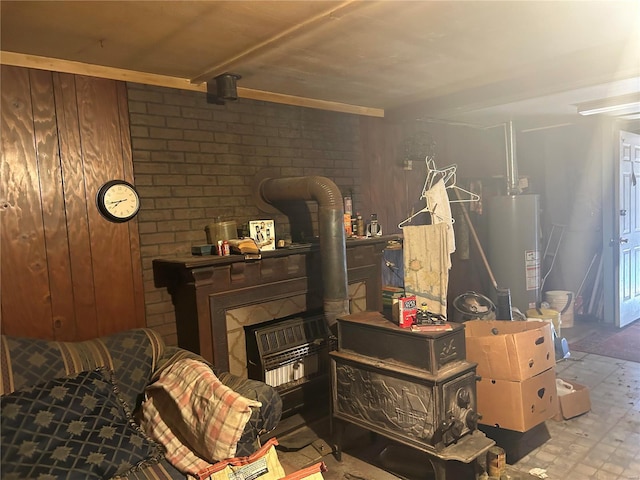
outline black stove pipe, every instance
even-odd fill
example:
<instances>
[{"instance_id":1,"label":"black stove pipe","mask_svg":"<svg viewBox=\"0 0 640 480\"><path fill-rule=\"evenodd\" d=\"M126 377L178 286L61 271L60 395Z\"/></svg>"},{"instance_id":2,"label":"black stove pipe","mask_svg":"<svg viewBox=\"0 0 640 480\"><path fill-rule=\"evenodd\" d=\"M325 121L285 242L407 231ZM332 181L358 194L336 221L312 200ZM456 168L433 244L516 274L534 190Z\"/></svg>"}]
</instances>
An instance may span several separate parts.
<instances>
[{"instance_id":1,"label":"black stove pipe","mask_svg":"<svg viewBox=\"0 0 640 480\"><path fill-rule=\"evenodd\" d=\"M330 328L333 330L338 316L349 313L349 308L344 221L344 212L342 196L340 191L333 181L321 176L300 177L268 178L262 180L258 186L258 193L262 201L271 204L288 200L313 200L317 202L319 207L318 211L319 235L323 282L324 315Z\"/></svg>"}]
</instances>

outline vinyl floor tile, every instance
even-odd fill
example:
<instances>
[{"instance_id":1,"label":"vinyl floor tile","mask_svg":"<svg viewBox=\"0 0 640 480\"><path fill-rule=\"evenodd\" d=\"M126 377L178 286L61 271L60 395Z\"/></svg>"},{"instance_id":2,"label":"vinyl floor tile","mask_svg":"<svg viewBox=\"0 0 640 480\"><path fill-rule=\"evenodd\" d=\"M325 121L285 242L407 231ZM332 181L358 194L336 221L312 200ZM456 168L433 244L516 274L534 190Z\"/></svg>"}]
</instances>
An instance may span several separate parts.
<instances>
[{"instance_id":1,"label":"vinyl floor tile","mask_svg":"<svg viewBox=\"0 0 640 480\"><path fill-rule=\"evenodd\" d=\"M525 474L535 467L546 471L548 480L640 480L640 364L582 352L571 352L571 358L559 362L556 366L557 376L570 383L574 381L589 387L592 406L591 412L569 420L545 422L550 438L539 445L534 445L510 466L511 472L519 472L521 480L536 478ZM397 479L424 480L434 478L429 468L420 459L410 475L394 473L380 469L376 456L379 452L367 447L371 441L371 435L354 436L344 450L342 462L338 462L332 454L322 456L316 452L279 452L284 464L290 469L319 460L324 460L330 470L323 475L326 480L393 480ZM453 480L475 480L475 474L470 474L467 479L457 475Z\"/></svg>"}]
</instances>

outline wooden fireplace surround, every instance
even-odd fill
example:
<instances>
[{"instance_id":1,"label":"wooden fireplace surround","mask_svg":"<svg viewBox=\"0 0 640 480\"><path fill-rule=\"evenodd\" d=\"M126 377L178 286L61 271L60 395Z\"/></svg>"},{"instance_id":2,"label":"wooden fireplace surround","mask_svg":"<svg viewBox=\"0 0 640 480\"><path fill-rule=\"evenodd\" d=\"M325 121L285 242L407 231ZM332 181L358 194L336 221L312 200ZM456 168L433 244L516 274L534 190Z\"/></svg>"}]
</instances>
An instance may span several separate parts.
<instances>
[{"instance_id":1,"label":"wooden fireplace surround","mask_svg":"<svg viewBox=\"0 0 640 480\"><path fill-rule=\"evenodd\" d=\"M175 309L176 326L179 346L199 354L222 371L229 371L229 356L227 336L226 313L230 309L302 295L307 296L307 309L322 308L322 289L321 256L319 245L313 244L264 252L260 260L245 260L243 255L219 256L192 256L169 259L157 259L153 260L154 282L156 287L166 287L171 296ZM346 243L346 251L348 284L364 282L366 291L366 309L372 311L382 311L382 291L381 264L382 252L389 240L399 240L399 236L383 236L367 239L349 239Z\"/></svg>"}]
</instances>

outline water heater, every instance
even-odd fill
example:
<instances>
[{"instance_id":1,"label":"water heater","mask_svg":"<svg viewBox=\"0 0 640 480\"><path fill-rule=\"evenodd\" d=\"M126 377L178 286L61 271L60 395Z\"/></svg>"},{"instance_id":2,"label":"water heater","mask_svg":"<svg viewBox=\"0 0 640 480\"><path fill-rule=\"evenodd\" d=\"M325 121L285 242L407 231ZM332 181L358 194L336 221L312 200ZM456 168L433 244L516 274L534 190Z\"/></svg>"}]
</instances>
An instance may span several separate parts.
<instances>
[{"instance_id":1,"label":"water heater","mask_svg":"<svg viewBox=\"0 0 640 480\"><path fill-rule=\"evenodd\" d=\"M535 307L538 300L541 264L539 229L539 195L528 194L518 195L495 196L488 200L488 213L489 239L488 260L499 288L510 288L512 306L517 308L524 313L527 309Z\"/></svg>"}]
</instances>

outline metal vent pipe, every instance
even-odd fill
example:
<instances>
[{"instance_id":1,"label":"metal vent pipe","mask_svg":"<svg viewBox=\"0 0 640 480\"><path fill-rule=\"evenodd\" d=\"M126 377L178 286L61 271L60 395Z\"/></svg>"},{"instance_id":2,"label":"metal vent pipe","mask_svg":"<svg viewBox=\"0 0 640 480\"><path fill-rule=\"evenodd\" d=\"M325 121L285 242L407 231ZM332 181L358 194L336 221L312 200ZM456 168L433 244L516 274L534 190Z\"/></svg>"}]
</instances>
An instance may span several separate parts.
<instances>
[{"instance_id":1,"label":"metal vent pipe","mask_svg":"<svg viewBox=\"0 0 640 480\"><path fill-rule=\"evenodd\" d=\"M333 329L338 316L349 313L349 308L344 221L344 212L342 195L336 184L328 178L317 176L298 177L266 178L259 183L257 192L261 200L269 204L290 200L315 200L319 205L318 213L319 235L323 282L323 292L324 314L329 326Z\"/></svg>"},{"instance_id":2,"label":"metal vent pipe","mask_svg":"<svg viewBox=\"0 0 640 480\"><path fill-rule=\"evenodd\" d=\"M518 168L516 156L516 140L512 121L510 121L505 126L505 139L507 168L507 195L515 195L520 193Z\"/></svg>"}]
</instances>

